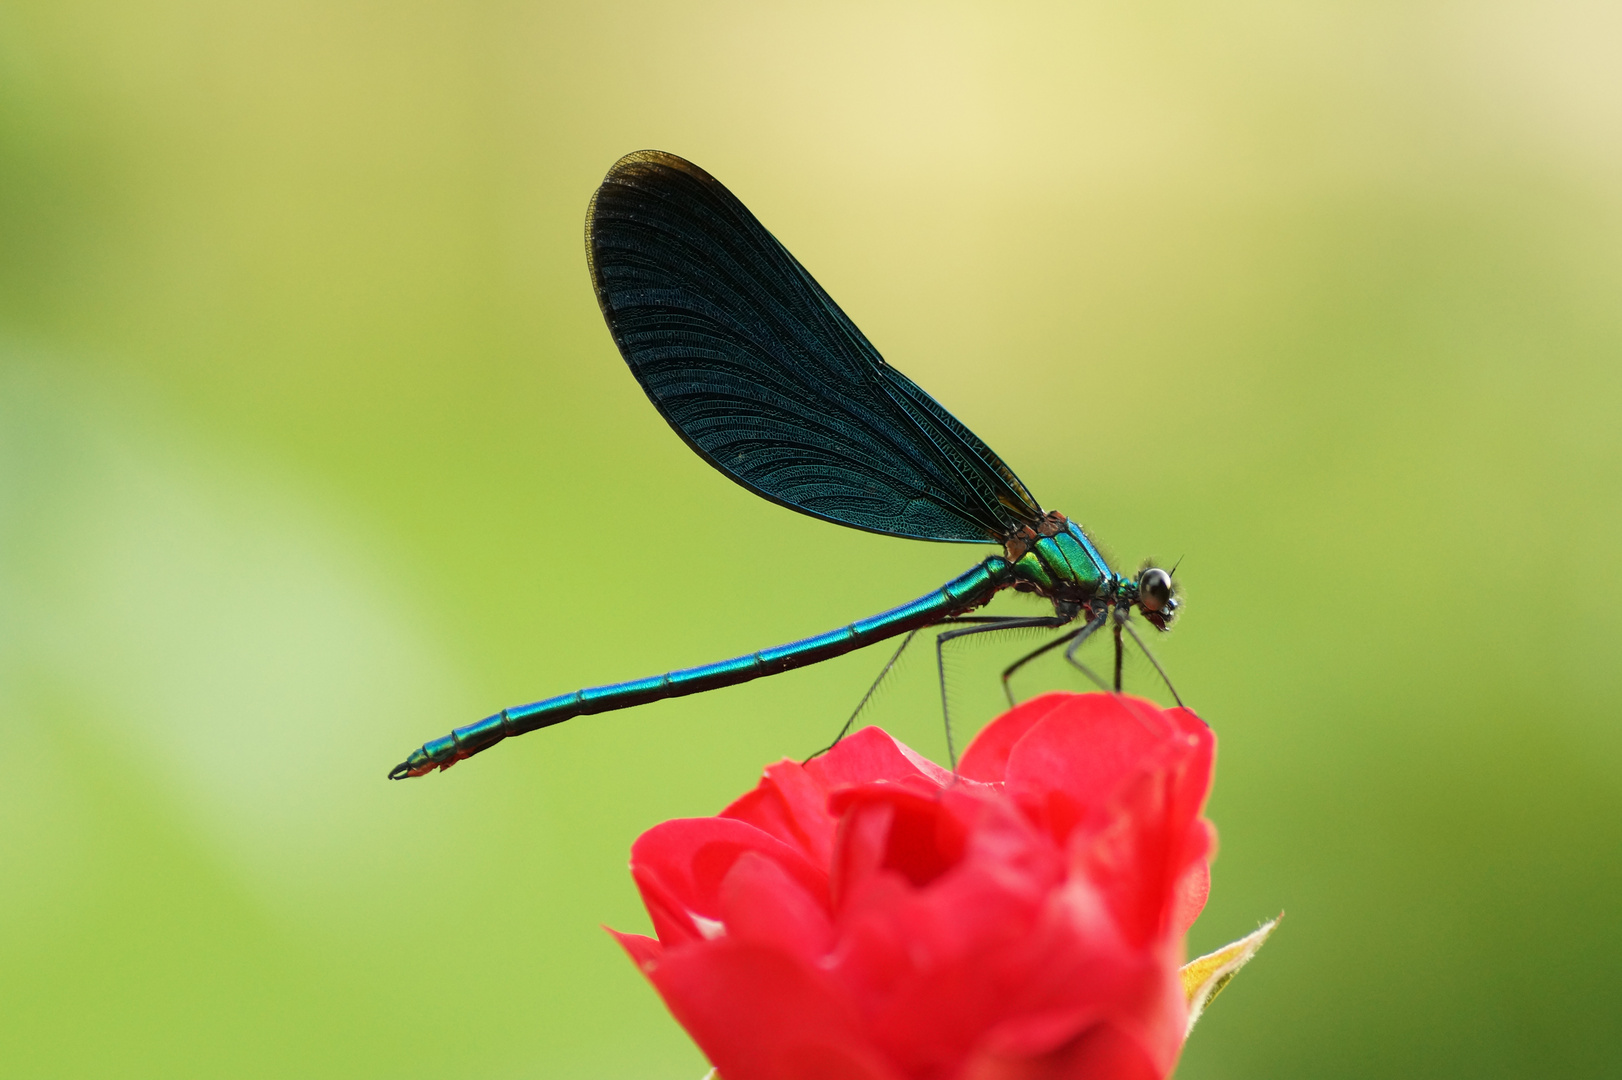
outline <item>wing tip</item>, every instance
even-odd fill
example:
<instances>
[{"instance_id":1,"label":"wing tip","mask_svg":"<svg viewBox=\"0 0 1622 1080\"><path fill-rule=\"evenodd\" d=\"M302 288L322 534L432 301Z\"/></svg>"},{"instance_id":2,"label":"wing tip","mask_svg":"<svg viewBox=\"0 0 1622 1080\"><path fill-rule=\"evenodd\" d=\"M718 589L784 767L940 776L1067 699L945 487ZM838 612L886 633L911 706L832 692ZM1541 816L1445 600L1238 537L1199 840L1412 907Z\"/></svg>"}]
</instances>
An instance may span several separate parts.
<instances>
[{"instance_id":1,"label":"wing tip","mask_svg":"<svg viewBox=\"0 0 1622 1080\"><path fill-rule=\"evenodd\" d=\"M626 153L611 166L589 200L584 223L588 272L605 315L608 311L598 267L596 236L596 222L600 198L611 184L636 185L639 179L651 178L662 172L672 172L684 175L706 185L726 191L725 186L700 167L674 153L650 148Z\"/></svg>"},{"instance_id":2,"label":"wing tip","mask_svg":"<svg viewBox=\"0 0 1622 1080\"><path fill-rule=\"evenodd\" d=\"M715 178L698 166L676 154L661 150L648 148L631 152L623 156L609 169L604 179L603 184L640 172L660 170L670 170L680 172L709 183L718 183Z\"/></svg>"}]
</instances>

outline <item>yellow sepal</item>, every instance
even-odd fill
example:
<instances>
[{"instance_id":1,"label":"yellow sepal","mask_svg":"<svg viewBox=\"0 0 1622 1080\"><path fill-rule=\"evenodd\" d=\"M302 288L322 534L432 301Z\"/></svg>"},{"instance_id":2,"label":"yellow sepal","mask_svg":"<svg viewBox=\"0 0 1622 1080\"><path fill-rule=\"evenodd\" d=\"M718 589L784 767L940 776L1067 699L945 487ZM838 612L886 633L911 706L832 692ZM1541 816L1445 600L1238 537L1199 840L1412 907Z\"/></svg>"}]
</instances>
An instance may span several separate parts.
<instances>
[{"instance_id":1,"label":"yellow sepal","mask_svg":"<svg viewBox=\"0 0 1622 1080\"><path fill-rule=\"evenodd\" d=\"M1209 1004L1234 976L1256 953L1282 919L1282 914L1264 924L1252 933L1213 952L1189 962L1179 970L1185 992L1188 1009L1186 1037Z\"/></svg>"}]
</instances>

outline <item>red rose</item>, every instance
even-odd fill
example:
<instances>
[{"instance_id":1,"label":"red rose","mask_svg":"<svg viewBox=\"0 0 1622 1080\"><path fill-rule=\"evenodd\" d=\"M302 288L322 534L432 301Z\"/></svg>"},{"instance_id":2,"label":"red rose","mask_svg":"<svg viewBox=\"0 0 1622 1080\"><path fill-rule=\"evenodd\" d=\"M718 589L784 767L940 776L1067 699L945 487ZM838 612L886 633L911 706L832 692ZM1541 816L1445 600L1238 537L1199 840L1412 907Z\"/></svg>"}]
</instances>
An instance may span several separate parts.
<instances>
[{"instance_id":1,"label":"red rose","mask_svg":"<svg viewBox=\"0 0 1622 1080\"><path fill-rule=\"evenodd\" d=\"M1212 774L1214 737L1194 714L1125 696L1054 694L1038 697L997 718L969 746L956 777L874 728L863 729L806 766L783 760L718 817L668 821L648 831L633 845L632 871L659 938L619 933L618 938L725 1080L995 1080L1163 1078L1173 1070L1189 1013L1179 972L1185 931L1204 905L1215 831L1200 815Z\"/></svg>"}]
</instances>

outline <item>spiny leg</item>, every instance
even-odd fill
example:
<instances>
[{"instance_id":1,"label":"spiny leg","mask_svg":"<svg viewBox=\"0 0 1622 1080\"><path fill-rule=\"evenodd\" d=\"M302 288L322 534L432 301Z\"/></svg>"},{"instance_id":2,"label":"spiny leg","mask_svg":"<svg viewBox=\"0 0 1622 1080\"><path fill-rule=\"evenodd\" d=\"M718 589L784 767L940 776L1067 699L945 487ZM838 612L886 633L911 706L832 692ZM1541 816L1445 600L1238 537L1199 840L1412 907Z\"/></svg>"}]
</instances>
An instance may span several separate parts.
<instances>
[{"instance_id":1,"label":"spiny leg","mask_svg":"<svg viewBox=\"0 0 1622 1080\"><path fill-rule=\"evenodd\" d=\"M986 624L942 633L936 639L938 668L947 743L951 768L956 771L956 755L949 710L949 705L944 668L944 647L947 642L964 636L997 631L1027 628L1054 628L1066 625L1072 621L1074 616L1055 615L1038 617L982 617Z\"/></svg>"},{"instance_id":2,"label":"spiny leg","mask_svg":"<svg viewBox=\"0 0 1622 1080\"><path fill-rule=\"evenodd\" d=\"M1130 625L1125 625L1126 630L1153 665L1167 687L1179 707L1185 707L1181 699L1158 660L1145 644L1142 639Z\"/></svg>"},{"instance_id":3,"label":"spiny leg","mask_svg":"<svg viewBox=\"0 0 1622 1080\"><path fill-rule=\"evenodd\" d=\"M900 644L884 665L875 680L864 694L853 712L828 746L803 759L804 764L832 750L850 731L856 721L875 695L883 682L893 670L904 652L920 631L915 629L904 636ZM957 616L942 621L950 623L984 623L1001 621L1001 617L991 616Z\"/></svg>"},{"instance_id":4,"label":"spiny leg","mask_svg":"<svg viewBox=\"0 0 1622 1080\"><path fill-rule=\"evenodd\" d=\"M1114 647L1114 693L1121 693L1123 680L1123 656L1122 627L1124 619L1117 609L1112 632Z\"/></svg>"},{"instance_id":5,"label":"spiny leg","mask_svg":"<svg viewBox=\"0 0 1622 1080\"><path fill-rule=\"evenodd\" d=\"M1108 615L1107 611L1100 611L1075 638L1065 652L1065 660L1085 675L1102 690L1108 691L1109 687L1088 667L1076 659L1076 653L1089 637L1101 627Z\"/></svg>"},{"instance_id":6,"label":"spiny leg","mask_svg":"<svg viewBox=\"0 0 1622 1080\"><path fill-rule=\"evenodd\" d=\"M1018 704L1013 695L1010 683L1011 678L1021 667L1074 638L1086 630L1085 626L1071 631L1043 645L1015 661L1004 670L1001 677L1005 695L1011 707Z\"/></svg>"},{"instance_id":7,"label":"spiny leg","mask_svg":"<svg viewBox=\"0 0 1622 1080\"><path fill-rule=\"evenodd\" d=\"M896 665L903 653L920 631L915 629L905 635L899 645L882 668L879 674L863 696L853 712L828 746L812 754L801 763L804 764L832 750L849 732L858 717L876 693L880 685Z\"/></svg>"}]
</instances>

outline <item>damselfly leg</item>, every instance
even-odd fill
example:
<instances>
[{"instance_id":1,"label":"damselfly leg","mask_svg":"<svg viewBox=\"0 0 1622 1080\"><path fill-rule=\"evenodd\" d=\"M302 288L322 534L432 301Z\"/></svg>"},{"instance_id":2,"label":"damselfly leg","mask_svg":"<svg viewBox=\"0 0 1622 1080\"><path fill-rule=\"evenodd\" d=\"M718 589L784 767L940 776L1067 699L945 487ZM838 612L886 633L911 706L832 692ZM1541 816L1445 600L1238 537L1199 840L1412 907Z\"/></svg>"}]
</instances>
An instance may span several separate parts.
<instances>
[{"instance_id":1,"label":"damselfly leg","mask_svg":"<svg viewBox=\"0 0 1622 1080\"><path fill-rule=\"evenodd\" d=\"M1125 629L1152 664L1171 694L1178 707L1185 707L1173 684L1172 684L1158 660L1130 624L1123 624Z\"/></svg>"},{"instance_id":2,"label":"damselfly leg","mask_svg":"<svg viewBox=\"0 0 1622 1080\"><path fill-rule=\"evenodd\" d=\"M957 762L944 666L944 647L949 642L965 636L998 631L1032 628L1054 628L1067 625L1074 620L1073 614L1032 617L1009 617L1005 618L985 617L985 624L945 632L937 636L937 664L949 760L954 773Z\"/></svg>"},{"instance_id":3,"label":"damselfly leg","mask_svg":"<svg viewBox=\"0 0 1622 1080\"><path fill-rule=\"evenodd\" d=\"M1112 629L1112 633L1114 648L1114 693L1121 693L1123 682L1123 656L1122 627L1125 616L1121 613L1121 609L1117 608Z\"/></svg>"},{"instance_id":4,"label":"damselfly leg","mask_svg":"<svg viewBox=\"0 0 1622 1080\"><path fill-rule=\"evenodd\" d=\"M1089 626L1083 626L1069 632L1043 645L1013 662L1002 672L1001 681L1005 696L1011 708L1018 704L1012 692L1010 681L1013 675L1023 666L1084 633L1089 632Z\"/></svg>"},{"instance_id":5,"label":"damselfly leg","mask_svg":"<svg viewBox=\"0 0 1622 1080\"><path fill-rule=\"evenodd\" d=\"M1066 661L1082 673L1102 690L1109 691L1110 687L1088 667L1076 658L1077 651L1094 632L1101 627L1108 616L1107 612L1101 611L1070 644L1064 653Z\"/></svg>"},{"instance_id":6,"label":"damselfly leg","mask_svg":"<svg viewBox=\"0 0 1622 1080\"><path fill-rule=\"evenodd\" d=\"M882 683L894 668L907 648L920 631L915 629L906 634L859 702L855 709L828 746L816 751L801 762L804 764L832 750L850 731L858 718L874 696Z\"/></svg>"},{"instance_id":7,"label":"damselfly leg","mask_svg":"<svg viewBox=\"0 0 1622 1080\"><path fill-rule=\"evenodd\" d=\"M920 631L914 629L906 635L881 669L878 675L860 700L850 716L829 745L808 756L802 763L806 763L830 751L850 732L861 715L876 695L881 685L896 667L901 657ZM937 625L990 624L989 629L1012 628L999 625L1009 621L1006 617L962 615L950 618ZM1013 620L1022 624L1023 620Z\"/></svg>"}]
</instances>

